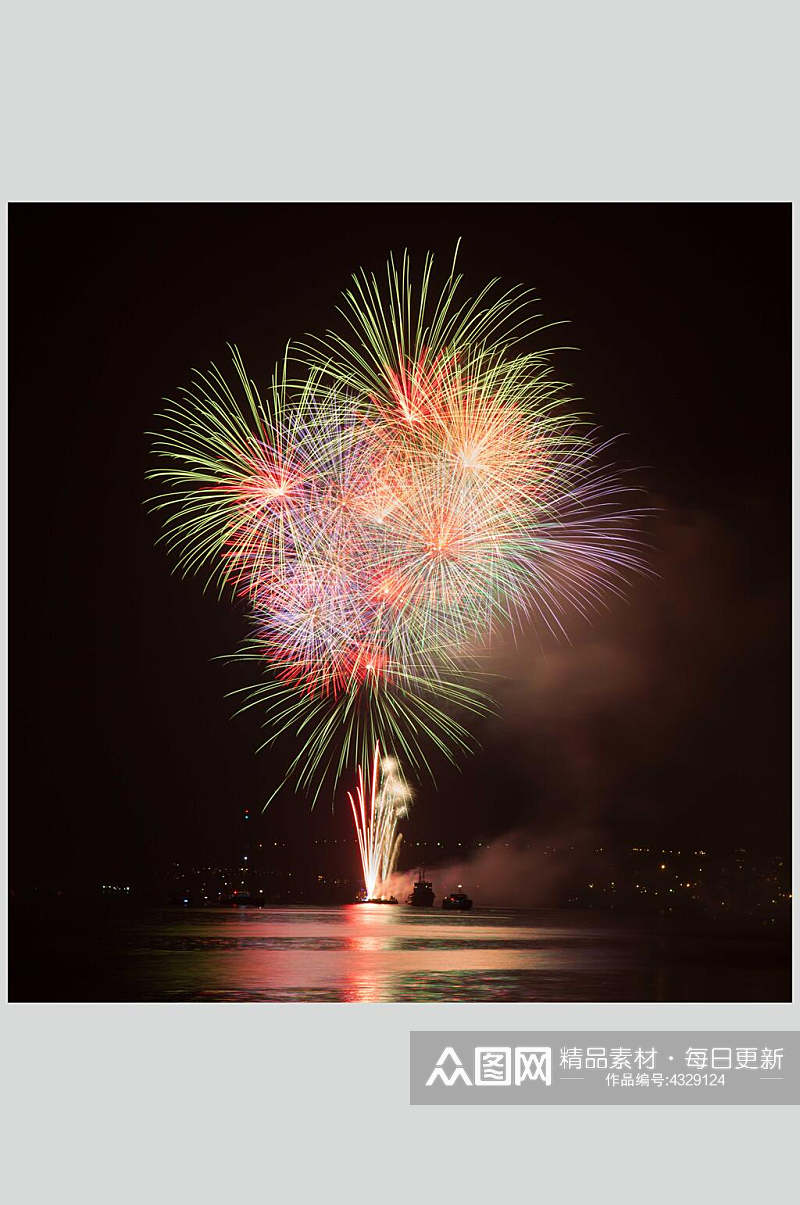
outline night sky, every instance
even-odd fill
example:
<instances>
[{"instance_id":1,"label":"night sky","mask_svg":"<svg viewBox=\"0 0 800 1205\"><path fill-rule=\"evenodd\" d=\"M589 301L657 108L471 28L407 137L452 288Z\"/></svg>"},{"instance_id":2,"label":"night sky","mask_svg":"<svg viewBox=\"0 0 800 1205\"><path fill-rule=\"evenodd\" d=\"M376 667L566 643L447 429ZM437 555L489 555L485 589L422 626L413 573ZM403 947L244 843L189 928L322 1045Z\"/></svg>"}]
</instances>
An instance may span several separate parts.
<instances>
[{"instance_id":1,"label":"night sky","mask_svg":"<svg viewBox=\"0 0 800 1205\"><path fill-rule=\"evenodd\" d=\"M389 250L450 255L459 236L467 289L494 275L535 287L546 320L570 320L540 339L581 349L560 352L555 363L607 434L625 433L617 452L657 512L646 526L654 577L634 582L627 604L614 604L590 626L575 618L568 647L526 633L517 652L498 651L500 717L480 726L481 753L420 788L412 822L416 836L473 840L523 828L543 839L669 840L785 851L789 833L789 704L790 210L788 205L155 205L16 205L10 211L11 628L11 883L148 878L169 861L225 860L242 810L258 811L283 774L288 749L255 754L261 736L257 716L234 718L225 692L247 682L248 668L213 660L235 650L246 629L243 611L174 576L145 505L148 437L159 402L213 360L225 367L227 340L238 343L253 378L265 382L286 341L331 324L338 293L359 265L381 271ZM269 809L262 832L294 844L349 834L348 815L324 802L314 811L287 791Z\"/></svg>"}]
</instances>

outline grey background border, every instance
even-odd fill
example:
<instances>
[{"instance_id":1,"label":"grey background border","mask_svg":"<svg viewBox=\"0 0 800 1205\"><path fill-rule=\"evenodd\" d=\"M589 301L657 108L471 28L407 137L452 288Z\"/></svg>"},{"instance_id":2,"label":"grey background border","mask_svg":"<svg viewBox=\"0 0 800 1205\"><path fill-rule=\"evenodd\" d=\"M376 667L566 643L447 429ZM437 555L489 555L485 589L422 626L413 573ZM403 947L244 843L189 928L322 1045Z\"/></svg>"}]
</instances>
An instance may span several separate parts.
<instances>
[{"instance_id":1,"label":"grey background border","mask_svg":"<svg viewBox=\"0 0 800 1205\"><path fill-rule=\"evenodd\" d=\"M541 3L303 3L101 2L7 4L1 81L4 124L0 194L6 200L790 200L798 198L796 16L789 2ZM4 1103L11 1120L2 1179L13 1201L217 1201L254 1193L302 1201L377 1192L390 1203L416 1194L473 1201L527 1197L545 1187L557 1201L715 1199L785 1196L795 1178L796 1117L792 1109L708 1109L411 1110L407 1103L409 1029L775 1029L799 1027L796 961L793 1005L355 1005L7 1006L0 1011Z\"/></svg>"}]
</instances>

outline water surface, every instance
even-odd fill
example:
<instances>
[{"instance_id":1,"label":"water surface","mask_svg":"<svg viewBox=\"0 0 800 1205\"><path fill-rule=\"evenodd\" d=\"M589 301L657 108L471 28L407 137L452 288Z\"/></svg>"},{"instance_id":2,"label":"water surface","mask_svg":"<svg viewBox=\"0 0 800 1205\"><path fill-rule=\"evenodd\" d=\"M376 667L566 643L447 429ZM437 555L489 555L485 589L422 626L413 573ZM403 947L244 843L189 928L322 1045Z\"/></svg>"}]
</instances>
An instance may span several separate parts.
<instances>
[{"instance_id":1,"label":"water surface","mask_svg":"<svg viewBox=\"0 0 800 1205\"><path fill-rule=\"evenodd\" d=\"M608 914L562 910L477 910L466 914L402 906L353 905L340 907L282 907L258 909L150 909L96 921L89 909L63 929L18 937L14 958L24 967L12 980L12 999L187 1001L700 1001L779 1000L788 998L788 943L768 934L715 931L690 934L665 927L656 919L623 920ZM34 972L24 964L34 942L40 946Z\"/></svg>"}]
</instances>

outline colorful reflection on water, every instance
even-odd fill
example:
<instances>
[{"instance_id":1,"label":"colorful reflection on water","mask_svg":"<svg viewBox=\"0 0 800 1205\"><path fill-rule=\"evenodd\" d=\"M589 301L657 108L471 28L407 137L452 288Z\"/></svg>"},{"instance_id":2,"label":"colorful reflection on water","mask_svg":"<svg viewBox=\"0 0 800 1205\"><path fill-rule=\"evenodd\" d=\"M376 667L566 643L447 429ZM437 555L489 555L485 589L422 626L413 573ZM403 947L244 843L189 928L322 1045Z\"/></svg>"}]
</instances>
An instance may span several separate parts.
<instances>
[{"instance_id":1,"label":"colorful reflection on water","mask_svg":"<svg viewBox=\"0 0 800 1205\"><path fill-rule=\"evenodd\" d=\"M115 950L107 998L225 1001L545 1001L781 999L769 965L762 966L760 980L752 979L754 951L743 938L718 943L711 959L706 937L653 932L650 922L622 922L601 914L545 910L528 912L493 910L461 914L400 906L352 905L338 908L290 907L256 909L155 910L142 916L124 935L124 955Z\"/></svg>"}]
</instances>

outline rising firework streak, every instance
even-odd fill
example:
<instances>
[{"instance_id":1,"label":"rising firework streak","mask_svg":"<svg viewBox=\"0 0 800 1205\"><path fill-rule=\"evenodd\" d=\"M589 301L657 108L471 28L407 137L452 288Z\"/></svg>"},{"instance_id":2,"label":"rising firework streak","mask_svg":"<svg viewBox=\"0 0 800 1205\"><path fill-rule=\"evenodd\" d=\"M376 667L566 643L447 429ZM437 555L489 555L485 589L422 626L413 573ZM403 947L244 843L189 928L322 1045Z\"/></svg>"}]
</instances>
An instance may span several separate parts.
<instances>
[{"instance_id":1,"label":"rising firework streak","mask_svg":"<svg viewBox=\"0 0 800 1205\"><path fill-rule=\"evenodd\" d=\"M363 766L358 768L358 785L355 797L348 791L348 796L355 824L364 880L364 902L383 900L383 885L394 871L402 837L397 831L398 822L407 815L410 790L399 773L396 761L390 757L380 758L380 748L376 746L365 778Z\"/></svg>"}]
</instances>

